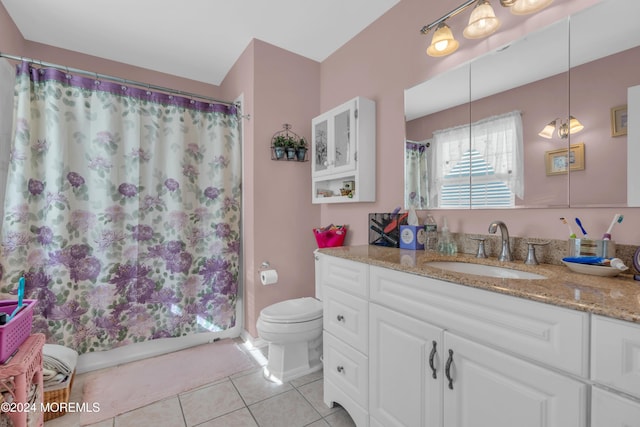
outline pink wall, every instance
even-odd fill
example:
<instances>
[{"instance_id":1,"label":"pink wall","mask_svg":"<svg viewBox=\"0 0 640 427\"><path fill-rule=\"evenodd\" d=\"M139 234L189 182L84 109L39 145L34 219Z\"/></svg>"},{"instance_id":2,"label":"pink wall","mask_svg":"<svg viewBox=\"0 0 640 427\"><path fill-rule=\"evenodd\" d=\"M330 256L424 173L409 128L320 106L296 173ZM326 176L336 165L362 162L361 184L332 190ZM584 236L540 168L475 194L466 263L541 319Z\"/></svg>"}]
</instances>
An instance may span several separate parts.
<instances>
[{"instance_id":1,"label":"pink wall","mask_svg":"<svg viewBox=\"0 0 640 427\"><path fill-rule=\"evenodd\" d=\"M3 53L15 54L19 52L22 52L24 43L25 43L24 39L18 30L15 24L10 17L3 5L0 2L0 51Z\"/></svg>"},{"instance_id":2,"label":"pink wall","mask_svg":"<svg viewBox=\"0 0 640 427\"><path fill-rule=\"evenodd\" d=\"M261 41L254 40L221 85L231 99L241 90L245 90L245 98L250 98L243 112L252 116L244 122L244 198L243 217L244 239L245 330L257 337L255 326L260 310L270 304L289 298L315 295L313 250L317 247L311 229L320 225L320 209L311 203L311 174L309 162L274 161L270 159L270 142L274 133L280 131L284 123L290 124L294 132L310 141L311 118L319 114L319 76L320 64ZM259 267L266 260L278 271L280 281L276 285L262 286L259 280ZM237 76L251 74L250 78L241 79ZM253 95L247 97L248 88Z\"/></svg>"},{"instance_id":3,"label":"pink wall","mask_svg":"<svg viewBox=\"0 0 640 427\"><path fill-rule=\"evenodd\" d=\"M447 0L439 2L426 2L422 0L403 0L321 64L321 110L325 110L357 95L371 98L377 102L377 198L375 203L323 205L321 212L321 223L348 223L351 229L346 244L367 244L367 213L389 211L403 203L403 143L405 135L403 104L403 90L445 70L467 61L476 56L531 32L585 7L595 4L597 0L556 0L551 6L537 14L523 17L505 16L505 10L494 4L495 13L504 17L502 28L491 37L478 41L468 41L458 36L461 44L460 50L447 58L430 58L423 52L431 39L418 33L421 27L459 5L459 0ZM567 228L557 219L561 216L570 217L580 216L590 229L604 232L616 212L625 214L625 221L617 227L614 237L618 243L640 244L640 228L634 219L640 212L639 208L605 208L527 209L505 210L459 210L437 211L433 214L439 221L446 214L452 231L457 232L486 234L490 221L498 219L505 220L513 236L538 236L544 238L564 238ZM451 25L457 22L458 32L467 16L462 14L452 19Z\"/></svg>"},{"instance_id":4,"label":"pink wall","mask_svg":"<svg viewBox=\"0 0 640 427\"><path fill-rule=\"evenodd\" d=\"M571 73L571 111L586 126L583 131L575 135L574 142L585 142L585 170L571 176L571 205L583 205L593 204L596 199L599 203L612 205L624 203L626 199L627 184L626 180L627 136L611 137L610 116L611 107L627 104L627 88L640 84L639 62L640 54L640 46L609 57L605 60L595 61L576 68ZM637 238L633 243L640 244Z\"/></svg>"}]
</instances>

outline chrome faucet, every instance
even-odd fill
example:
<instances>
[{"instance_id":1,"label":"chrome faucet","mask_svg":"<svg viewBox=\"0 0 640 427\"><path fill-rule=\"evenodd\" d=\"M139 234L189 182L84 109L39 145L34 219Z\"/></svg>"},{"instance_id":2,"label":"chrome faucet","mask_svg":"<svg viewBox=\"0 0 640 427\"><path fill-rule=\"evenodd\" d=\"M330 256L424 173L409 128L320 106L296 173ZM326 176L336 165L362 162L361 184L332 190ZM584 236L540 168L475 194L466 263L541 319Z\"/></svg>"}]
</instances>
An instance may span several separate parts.
<instances>
[{"instance_id":1,"label":"chrome faucet","mask_svg":"<svg viewBox=\"0 0 640 427\"><path fill-rule=\"evenodd\" d=\"M495 221L490 224L488 231L492 234L495 234L499 226L500 228L502 240L502 247L501 252L499 256L499 261L512 261L509 239L509 235L507 227L505 223L501 221Z\"/></svg>"}]
</instances>

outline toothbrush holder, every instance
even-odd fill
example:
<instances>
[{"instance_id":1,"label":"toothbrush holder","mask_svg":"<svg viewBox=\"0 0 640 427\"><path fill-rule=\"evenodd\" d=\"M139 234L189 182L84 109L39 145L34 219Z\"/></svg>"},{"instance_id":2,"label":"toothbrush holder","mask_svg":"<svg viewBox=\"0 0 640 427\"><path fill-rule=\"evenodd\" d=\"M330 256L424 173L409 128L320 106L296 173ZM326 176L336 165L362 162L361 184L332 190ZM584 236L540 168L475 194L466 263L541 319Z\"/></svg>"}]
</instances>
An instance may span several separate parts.
<instances>
[{"instance_id":1,"label":"toothbrush holder","mask_svg":"<svg viewBox=\"0 0 640 427\"><path fill-rule=\"evenodd\" d=\"M591 256L607 258L614 258L616 253L616 245L614 241L608 240L577 239L569 239L568 244L568 256L570 257Z\"/></svg>"}]
</instances>

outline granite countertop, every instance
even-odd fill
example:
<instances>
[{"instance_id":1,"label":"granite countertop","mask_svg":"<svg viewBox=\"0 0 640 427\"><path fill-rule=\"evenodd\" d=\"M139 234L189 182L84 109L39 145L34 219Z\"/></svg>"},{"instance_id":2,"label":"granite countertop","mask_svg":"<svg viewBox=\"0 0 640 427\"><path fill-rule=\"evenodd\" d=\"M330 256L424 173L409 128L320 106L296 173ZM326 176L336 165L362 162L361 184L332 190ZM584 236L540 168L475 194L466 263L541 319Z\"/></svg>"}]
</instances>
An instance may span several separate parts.
<instances>
[{"instance_id":1,"label":"granite countertop","mask_svg":"<svg viewBox=\"0 0 640 427\"><path fill-rule=\"evenodd\" d=\"M470 254L459 254L451 256L370 245L363 245L320 249L320 253L337 257L464 285L591 313L627 321L640 323L640 282L634 280L632 274L622 273L615 277L605 277L575 273L563 265L540 264L536 266L526 265L523 261L501 262L494 258L479 259ZM449 271L424 265L430 261L464 261L481 264L500 266L540 274L547 278L534 280L522 279L496 278Z\"/></svg>"}]
</instances>

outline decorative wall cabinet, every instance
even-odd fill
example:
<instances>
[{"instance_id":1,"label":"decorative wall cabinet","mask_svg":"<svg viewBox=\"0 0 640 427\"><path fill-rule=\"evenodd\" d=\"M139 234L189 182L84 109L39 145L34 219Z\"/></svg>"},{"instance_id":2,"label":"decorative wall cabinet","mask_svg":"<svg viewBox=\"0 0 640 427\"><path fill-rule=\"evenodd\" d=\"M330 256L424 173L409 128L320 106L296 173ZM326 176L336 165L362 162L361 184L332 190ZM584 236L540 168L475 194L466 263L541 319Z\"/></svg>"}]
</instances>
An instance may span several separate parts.
<instances>
[{"instance_id":1,"label":"decorative wall cabinet","mask_svg":"<svg viewBox=\"0 0 640 427\"><path fill-rule=\"evenodd\" d=\"M375 167L376 161L375 102L365 98L357 97L317 117L312 120L311 160L312 164L312 203L335 203L344 202L375 201Z\"/></svg>"}]
</instances>

